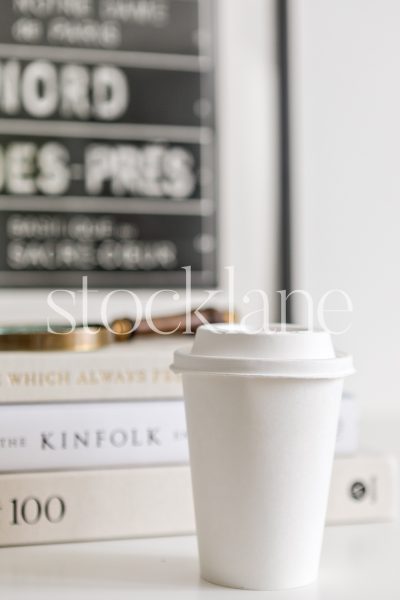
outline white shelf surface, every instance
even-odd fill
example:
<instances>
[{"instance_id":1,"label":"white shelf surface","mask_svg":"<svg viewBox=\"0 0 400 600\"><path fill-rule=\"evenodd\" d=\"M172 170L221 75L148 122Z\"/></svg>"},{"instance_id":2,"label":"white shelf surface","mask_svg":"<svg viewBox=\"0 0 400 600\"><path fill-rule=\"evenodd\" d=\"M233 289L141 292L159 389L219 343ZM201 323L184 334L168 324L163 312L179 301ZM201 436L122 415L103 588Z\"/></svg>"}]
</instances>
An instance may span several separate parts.
<instances>
[{"instance_id":1,"label":"white shelf surface","mask_svg":"<svg viewBox=\"0 0 400 600\"><path fill-rule=\"evenodd\" d=\"M226 589L206 583L199 578L196 541L194 536L183 537L12 548L0 549L0 600L90 600L155 599L184 598L188 600L204 597L209 599L235 596L242 598L259 596L271 600L375 600L400 600L400 522L395 523L328 527L325 533L319 581L314 585L285 592L260 593ZM363 425L363 442L367 441L370 449L393 450L400 458L399 416L382 421L373 419Z\"/></svg>"},{"instance_id":2,"label":"white shelf surface","mask_svg":"<svg viewBox=\"0 0 400 600\"><path fill-rule=\"evenodd\" d=\"M32 547L3 549L0 553L0 598L10 600L45 600L49 599L114 600L139 598L160 599L181 597L190 600L204 595L209 599L235 595L242 598L258 593L233 590L212 585L202 581L199 577L195 537L185 537ZM327 528L323 549L319 581L314 585L285 592L270 592L264 596L272 600L354 600L358 599L369 600L397 600L400 596L400 528L398 524L375 524Z\"/></svg>"}]
</instances>

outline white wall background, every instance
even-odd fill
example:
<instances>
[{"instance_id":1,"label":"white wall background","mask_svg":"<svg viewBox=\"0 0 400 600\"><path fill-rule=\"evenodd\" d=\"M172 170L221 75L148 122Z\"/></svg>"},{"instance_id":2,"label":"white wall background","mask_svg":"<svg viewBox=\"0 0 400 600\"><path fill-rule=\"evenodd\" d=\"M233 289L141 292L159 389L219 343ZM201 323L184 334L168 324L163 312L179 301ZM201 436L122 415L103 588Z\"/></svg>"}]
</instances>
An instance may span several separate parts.
<instances>
[{"instance_id":1,"label":"white wall background","mask_svg":"<svg viewBox=\"0 0 400 600\"><path fill-rule=\"evenodd\" d=\"M400 271L399 267L400 249L400 9L399 0L291 0L292 57L294 93L293 104L295 173L294 182L295 204L295 287L308 289L316 299L329 288L342 288L350 294L354 304L351 331L337 339L337 346L354 353L358 373L348 385L356 391L364 412L400 409Z\"/></svg>"},{"instance_id":2,"label":"white wall background","mask_svg":"<svg viewBox=\"0 0 400 600\"><path fill-rule=\"evenodd\" d=\"M236 271L238 300L251 288L260 288L268 292L272 305L277 287L279 263L278 256L278 153L277 90L278 78L275 29L275 0L217 0L219 9L219 120L221 129L220 166L222 212L221 217L222 254L221 266L234 264ZM249 307L238 302L238 308L248 311Z\"/></svg>"},{"instance_id":3,"label":"white wall background","mask_svg":"<svg viewBox=\"0 0 400 600\"><path fill-rule=\"evenodd\" d=\"M277 267L276 211L277 207L276 164L277 142L276 103L277 70L275 50L274 23L274 0L217 0L218 26L217 52L218 56L218 141L220 148L218 177L220 181L220 224L219 233L221 241L220 268L224 285L224 266L234 265L236 272L236 293L238 309L243 293L252 288L261 288L272 293L276 289ZM13 290L0 292L0 323L42 322L48 315L53 316L46 303L47 291L25 293ZM132 311L132 306L125 296L113 298L110 319ZM98 321L100 303L104 294L90 295L91 320ZM160 310L178 311L179 306L170 302L155 303ZM73 306L71 300L66 300L65 307L79 319L81 304ZM150 293L143 290L140 297L145 300Z\"/></svg>"}]
</instances>

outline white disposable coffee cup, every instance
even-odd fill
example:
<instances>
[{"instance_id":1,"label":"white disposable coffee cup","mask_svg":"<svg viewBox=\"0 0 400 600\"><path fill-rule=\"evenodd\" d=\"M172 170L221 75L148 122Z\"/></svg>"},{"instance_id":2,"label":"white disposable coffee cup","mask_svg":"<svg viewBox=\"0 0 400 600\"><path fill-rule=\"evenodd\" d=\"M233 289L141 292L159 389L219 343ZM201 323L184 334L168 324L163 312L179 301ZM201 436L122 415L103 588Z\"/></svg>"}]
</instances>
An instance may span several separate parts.
<instances>
[{"instance_id":1,"label":"white disposable coffee cup","mask_svg":"<svg viewBox=\"0 0 400 600\"><path fill-rule=\"evenodd\" d=\"M254 590L275 590L306 585L317 579L343 381L343 377L353 372L352 357L334 352L330 335L322 331L308 331L292 326L273 326L269 332L252 333L239 326L225 325L209 325L198 328L192 349L185 348L175 351L173 370L182 373L195 507L201 574L205 580L221 585Z\"/></svg>"}]
</instances>

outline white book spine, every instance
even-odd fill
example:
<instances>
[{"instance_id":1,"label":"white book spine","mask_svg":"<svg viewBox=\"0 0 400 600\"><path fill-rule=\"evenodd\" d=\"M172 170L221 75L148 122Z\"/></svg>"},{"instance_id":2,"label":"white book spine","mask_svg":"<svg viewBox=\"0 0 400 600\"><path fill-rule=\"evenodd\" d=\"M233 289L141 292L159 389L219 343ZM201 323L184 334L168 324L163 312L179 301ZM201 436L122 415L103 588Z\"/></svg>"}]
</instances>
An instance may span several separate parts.
<instances>
[{"instance_id":1,"label":"white book spine","mask_svg":"<svg viewBox=\"0 0 400 600\"><path fill-rule=\"evenodd\" d=\"M145 468L93 471L63 472L0 475L0 546L107 539L186 534L195 531L189 467L154 467Z\"/></svg>"},{"instance_id":2,"label":"white book spine","mask_svg":"<svg viewBox=\"0 0 400 600\"><path fill-rule=\"evenodd\" d=\"M112 470L6 474L0 475L0 546L142 537L148 536L189 534L195 532L195 525L189 466L176 466ZM389 457L336 458L333 474L327 518L327 524L389 521L395 518L397 513L397 470L395 461ZM360 495L359 483L367 485L368 492L361 497L353 498L351 489L356 496Z\"/></svg>"},{"instance_id":3,"label":"white book spine","mask_svg":"<svg viewBox=\"0 0 400 600\"><path fill-rule=\"evenodd\" d=\"M353 454L357 451L359 443L359 428L360 420L358 406L356 398L352 395L345 392L342 399L337 432L336 445L336 455L348 455Z\"/></svg>"},{"instance_id":4,"label":"white book spine","mask_svg":"<svg viewBox=\"0 0 400 600\"><path fill-rule=\"evenodd\" d=\"M152 340L122 343L92 352L2 352L0 366L0 403L26 403L64 401L90 401L141 398L179 397L182 393L180 377L172 373L169 367L175 347L188 342L179 338L175 341L166 339L164 344Z\"/></svg>"},{"instance_id":5,"label":"white book spine","mask_svg":"<svg viewBox=\"0 0 400 600\"><path fill-rule=\"evenodd\" d=\"M7 472L108 467L113 466L137 466L188 463L188 450L183 399L167 399L124 402L102 403L15 405L0 405L0 471Z\"/></svg>"},{"instance_id":6,"label":"white book spine","mask_svg":"<svg viewBox=\"0 0 400 600\"><path fill-rule=\"evenodd\" d=\"M337 458L334 463L331 484L327 515L329 524L344 524L378 522L394 520L397 516L398 510L398 464L395 457L370 454L363 454L358 456Z\"/></svg>"},{"instance_id":7,"label":"white book spine","mask_svg":"<svg viewBox=\"0 0 400 600\"><path fill-rule=\"evenodd\" d=\"M173 399L169 398L162 400L144 400L104 402L17 404L0 405L0 472L10 472L128 466L138 466L189 463L184 405L183 398ZM336 453L340 454L349 448L349 443L344 444L343 435L337 438ZM354 429L354 423L344 424L352 416L347 409L340 420L348 431Z\"/></svg>"}]
</instances>

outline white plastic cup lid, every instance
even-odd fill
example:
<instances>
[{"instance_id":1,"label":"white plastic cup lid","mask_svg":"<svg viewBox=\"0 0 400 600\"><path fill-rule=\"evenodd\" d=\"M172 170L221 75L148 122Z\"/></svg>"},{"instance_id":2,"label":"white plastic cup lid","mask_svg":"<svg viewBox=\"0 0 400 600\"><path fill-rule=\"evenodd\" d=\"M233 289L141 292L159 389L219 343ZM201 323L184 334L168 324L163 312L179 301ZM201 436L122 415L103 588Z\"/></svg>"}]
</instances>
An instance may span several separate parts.
<instances>
[{"instance_id":1,"label":"white plastic cup lid","mask_svg":"<svg viewBox=\"0 0 400 600\"><path fill-rule=\"evenodd\" d=\"M240 325L213 324L202 326L197 330L192 348L180 348L174 354L174 361L172 368L176 373L198 372L269 377L312 378L341 378L354 373L352 357L343 353L335 352L330 334L322 330L308 330L297 326L280 324L270 326L269 331L255 332Z\"/></svg>"}]
</instances>

